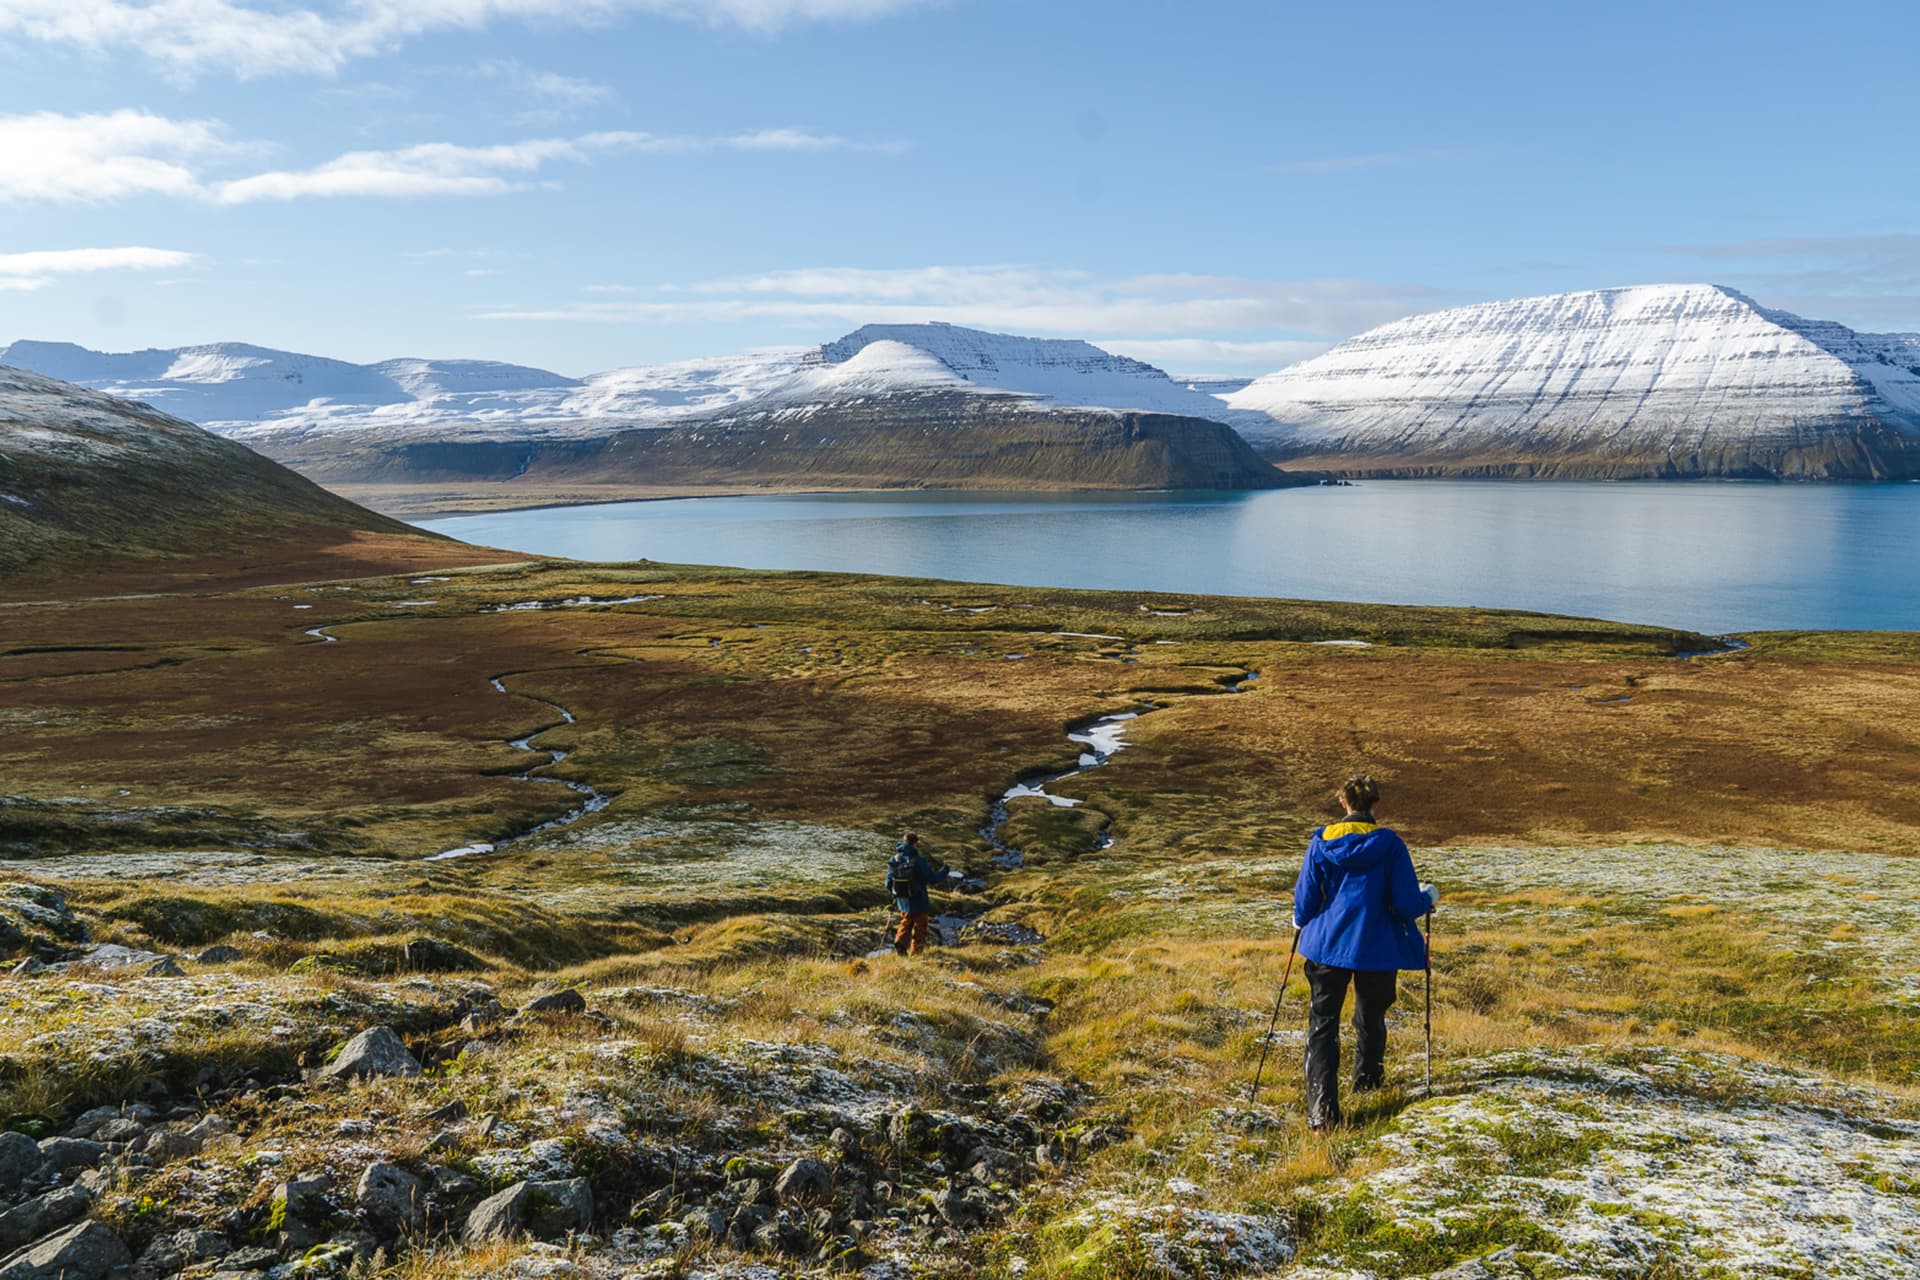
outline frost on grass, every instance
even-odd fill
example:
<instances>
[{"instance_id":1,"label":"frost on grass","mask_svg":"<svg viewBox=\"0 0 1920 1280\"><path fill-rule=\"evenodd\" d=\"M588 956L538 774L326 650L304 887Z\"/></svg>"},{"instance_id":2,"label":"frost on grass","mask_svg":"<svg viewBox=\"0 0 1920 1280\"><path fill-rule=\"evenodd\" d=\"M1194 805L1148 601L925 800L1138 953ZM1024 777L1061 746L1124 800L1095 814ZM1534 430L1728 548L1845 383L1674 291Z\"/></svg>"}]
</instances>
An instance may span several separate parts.
<instances>
[{"instance_id":1,"label":"frost on grass","mask_svg":"<svg viewBox=\"0 0 1920 1280\"><path fill-rule=\"evenodd\" d=\"M1269 1274L1292 1259L1294 1248L1286 1222L1282 1217L1218 1211L1189 1204L1108 1195L1049 1226L1049 1233L1079 1238L1059 1269L1062 1275L1089 1278L1114 1274L1150 1274L1172 1280L1218 1280L1222 1277ZM1167 1189L1179 1195L1185 1188L1171 1183Z\"/></svg>"},{"instance_id":2,"label":"frost on grass","mask_svg":"<svg viewBox=\"0 0 1920 1280\"><path fill-rule=\"evenodd\" d=\"M851 879L878 880L892 844L870 832L813 824L785 822L673 821L648 818L602 823L550 838L547 848L613 856L611 866L600 874L626 885L669 892L711 892L715 890L763 890L769 883L796 886L841 884Z\"/></svg>"},{"instance_id":3,"label":"frost on grass","mask_svg":"<svg viewBox=\"0 0 1920 1280\"><path fill-rule=\"evenodd\" d=\"M1356 1180L1301 1193L1304 1275L1321 1277L1419 1274L1461 1258L1483 1256L1483 1276L1640 1276L1657 1266L1673 1276L1817 1276L1891 1280L1920 1273L1920 1123L1899 1116L1912 1107L1891 1096L1725 1055L1644 1049L1614 1054L1590 1050L1502 1053L1468 1064L1466 1092L1411 1106L1374 1144L1387 1167Z\"/></svg>"},{"instance_id":4,"label":"frost on grass","mask_svg":"<svg viewBox=\"0 0 1920 1280\"><path fill-rule=\"evenodd\" d=\"M1651 844L1608 847L1552 846L1529 847L1457 846L1416 848L1412 856L1419 871L1442 886L1441 920L1450 928L1586 929L1601 923L1682 913L1705 916L1724 909L1765 918L1779 941L1799 953L1829 956L1855 972L1873 977L1892 1001L1920 1002L1920 860L1840 851L1811 852L1769 848ZM1167 920L1168 927L1203 933L1234 926L1279 931L1290 921L1288 895L1300 863L1297 854L1269 858L1167 865L1116 879L1109 891L1115 900L1186 906ZM1549 905L1521 895L1542 890L1559 894L1563 901Z\"/></svg>"}]
</instances>

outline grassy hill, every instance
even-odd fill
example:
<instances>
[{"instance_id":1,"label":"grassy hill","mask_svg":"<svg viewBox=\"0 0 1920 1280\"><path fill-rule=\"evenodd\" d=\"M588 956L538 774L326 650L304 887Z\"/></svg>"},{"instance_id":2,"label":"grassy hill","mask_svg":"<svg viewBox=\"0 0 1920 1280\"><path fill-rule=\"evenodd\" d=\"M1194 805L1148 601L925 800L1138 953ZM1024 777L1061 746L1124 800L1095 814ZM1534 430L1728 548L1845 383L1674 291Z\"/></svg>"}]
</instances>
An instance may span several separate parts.
<instances>
[{"instance_id":1,"label":"grassy hill","mask_svg":"<svg viewBox=\"0 0 1920 1280\"><path fill-rule=\"evenodd\" d=\"M169 572L194 564L272 562L315 556L341 567L366 560L389 563L488 558L354 504L240 445L140 404L0 366L0 570L14 587L79 574Z\"/></svg>"}]
</instances>

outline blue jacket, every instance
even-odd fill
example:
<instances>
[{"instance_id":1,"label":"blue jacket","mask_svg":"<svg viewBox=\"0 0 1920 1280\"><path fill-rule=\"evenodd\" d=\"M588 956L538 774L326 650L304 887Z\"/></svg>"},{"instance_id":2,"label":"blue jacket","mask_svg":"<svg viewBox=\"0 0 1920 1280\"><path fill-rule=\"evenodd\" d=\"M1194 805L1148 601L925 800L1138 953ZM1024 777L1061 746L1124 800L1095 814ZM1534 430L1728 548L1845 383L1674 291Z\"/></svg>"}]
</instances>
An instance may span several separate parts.
<instances>
[{"instance_id":1,"label":"blue jacket","mask_svg":"<svg viewBox=\"0 0 1920 1280\"><path fill-rule=\"evenodd\" d=\"M906 894L896 897L896 908L903 913L927 913L931 911L929 886L944 876L944 871L935 868L918 849L903 842L896 846L895 855L910 854L914 863L910 891Z\"/></svg>"},{"instance_id":2,"label":"blue jacket","mask_svg":"<svg viewBox=\"0 0 1920 1280\"><path fill-rule=\"evenodd\" d=\"M1366 820L1348 819L1314 831L1294 891L1295 924L1300 927L1299 955L1323 965L1372 972L1423 968L1426 962L1425 942L1415 922L1429 909L1406 846L1397 833Z\"/></svg>"}]
</instances>

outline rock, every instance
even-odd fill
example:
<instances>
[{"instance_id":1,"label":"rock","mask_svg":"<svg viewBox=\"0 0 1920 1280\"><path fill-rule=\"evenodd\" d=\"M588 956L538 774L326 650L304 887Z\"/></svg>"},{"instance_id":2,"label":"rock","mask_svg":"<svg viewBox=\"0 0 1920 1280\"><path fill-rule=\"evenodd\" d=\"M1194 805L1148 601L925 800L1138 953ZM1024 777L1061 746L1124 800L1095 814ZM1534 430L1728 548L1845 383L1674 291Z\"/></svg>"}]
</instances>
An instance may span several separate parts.
<instances>
[{"instance_id":1,"label":"rock","mask_svg":"<svg viewBox=\"0 0 1920 1280\"><path fill-rule=\"evenodd\" d=\"M418 972L450 972L479 970L488 967L478 956L462 947L431 937L414 937L404 945L404 959L406 968Z\"/></svg>"},{"instance_id":2,"label":"rock","mask_svg":"<svg viewBox=\"0 0 1920 1280\"><path fill-rule=\"evenodd\" d=\"M1055 1140L1039 1144L1033 1149L1033 1162L1043 1170L1055 1171L1064 1167L1067 1159L1065 1148L1059 1141Z\"/></svg>"},{"instance_id":3,"label":"rock","mask_svg":"<svg viewBox=\"0 0 1920 1280\"><path fill-rule=\"evenodd\" d=\"M99 1163L105 1154L103 1143L86 1139L63 1137L42 1139L38 1146L43 1161L48 1168L56 1172L65 1172L74 1168L89 1167Z\"/></svg>"},{"instance_id":4,"label":"rock","mask_svg":"<svg viewBox=\"0 0 1920 1280\"><path fill-rule=\"evenodd\" d=\"M1517 1246L1509 1246L1477 1259L1472 1259L1455 1265L1433 1275L1430 1280L1493 1280L1507 1274L1517 1255ZM1499 1270L1490 1265L1501 1263L1510 1265Z\"/></svg>"},{"instance_id":5,"label":"rock","mask_svg":"<svg viewBox=\"0 0 1920 1280\"><path fill-rule=\"evenodd\" d=\"M156 1237L140 1256L136 1265L136 1275L169 1276L202 1262L229 1254L232 1247L227 1237L211 1230L183 1229L173 1233Z\"/></svg>"},{"instance_id":6,"label":"rock","mask_svg":"<svg viewBox=\"0 0 1920 1280\"><path fill-rule=\"evenodd\" d=\"M933 1197L934 1207L944 1221L959 1230L972 1230L998 1220L1000 1215L988 1192L978 1187L969 1187L962 1191L945 1188Z\"/></svg>"},{"instance_id":7,"label":"rock","mask_svg":"<svg viewBox=\"0 0 1920 1280\"><path fill-rule=\"evenodd\" d=\"M37 958L33 956L27 956L9 969L10 976L17 979L29 978L45 971L47 966Z\"/></svg>"},{"instance_id":8,"label":"rock","mask_svg":"<svg viewBox=\"0 0 1920 1280\"><path fill-rule=\"evenodd\" d=\"M469 1114L469 1108L463 1100L456 1099L425 1114L423 1121L428 1124L449 1125L466 1119Z\"/></svg>"},{"instance_id":9,"label":"rock","mask_svg":"<svg viewBox=\"0 0 1920 1280\"><path fill-rule=\"evenodd\" d=\"M80 1218L87 1210L91 1202L90 1194L77 1187L64 1187L26 1201L0 1215L0 1249L16 1249Z\"/></svg>"},{"instance_id":10,"label":"rock","mask_svg":"<svg viewBox=\"0 0 1920 1280\"><path fill-rule=\"evenodd\" d=\"M846 1158L857 1158L863 1150L863 1142L859 1135L844 1127L836 1127L829 1136L829 1143Z\"/></svg>"},{"instance_id":11,"label":"rock","mask_svg":"<svg viewBox=\"0 0 1920 1280\"><path fill-rule=\"evenodd\" d=\"M262 1246L252 1246L237 1250L224 1256L218 1268L218 1272L261 1270L275 1265L279 1260L279 1254L273 1249Z\"/></svg>"},{"instance_id":12,"label":"rock","mask_svg":"<svg viewBox=\"0 0 1920 1280\"><path fill-rule=\"evenodd\" d=\"M223 1117L210 1112L185 1131L186 1135L199 1141L203 1144L211 1139L231 1133L234 1126Z\"/></svg>"},{"instance_id":13,"label":"rock","mask_svg":"<svg viewBox=\"0 0 1920 1280\"><path fill-rule=\"evenodd\" d=\"M355 1198L360 1209L374 1226L391 1235L409 1235L421 1229L425 1220L424 1191L421 1180L397 1166L384 1162L375 1162L365 1169L355 1188Z\"/></svg>"},{"instance_id":14,"label":"rock","mask_svg":"<svg viewBox=\"0 0 1920 1280\"><path fill-rule=\"evenodd\" d=\"M220 944L206 948L195 956L195 961L200 964L209 965L234 963L244 959L244 953L239 949L230 945Z\"/></svg>"},{"instance_id":15,"label":"rock","mask_svg":"<svg viewBox=\"0 0 1920 1280\"><path fill-rule=\"evenodd\" d=\"M576 988L567 988L560 991L538 997L528 1002L523 1012L533 1014L580 1014L587 1010L586 1000Z\"/></svg>"},{"instance_id":16,"label":"rock","mask_svg":"<svg viewBox=\"0 0 1920 1280\"><path fill-rule=\"evenodd\" d=\"M420 1064L407 1050L397 1035L388 1027L376 1026L360 1033L347 1042L318 1074L321 1079L342 1079L377 1076L396 1077L413 1077L421 1074Z\"/></svg>"},{"instance_id":17,"label":"rock","mask_svg":"<svg viewBox=\"0 0 1920 1280\"><path fill-rule=\"evenodd\" d=\"M81 1138L93 1138L98 1130L110 1122L120 1119L130 1119L143 1124L150 1123L155 1117L155 1112L151 1107L140 1102L125 1106L105 1105L92 1108L82 1113L67 1129L66 1136Z\"/></svg>"},{"instance_id":18,"label":"rock","mask_svg":"<svg viewBox=\"0 0 1920 1280\"><path fill-rule=\"evenodd\" d=\"M40 1241L0 1265L0 1280L107 1280L125 1272L133 1261L128 1249L114 1232L97 1221L86 1221Z\"/></svg>"},{"instance_id":19,"label":"rock","mask_svg":"<svg viewBox=\"0 0 1920 1280\"><path fill-rule=\"evenodd\" d=\"M458 1169L443 1166L431 1169L435 1190L445 1196L459 1198L471 1195L479 1186L475 1179Z\"/></svg>"},{"instance_id":20,"label":"rock","mask_svg":"<svg viewBox=\"0 0 1920 1280\"><path fill-rule=\"evenodd\" d=\"M590 1226L593 1214L592 1191L584 1178L519 1182L481 1202L470 1215L462 1236L469 1245L508 1239L523 1228L541 1239L557 1239L571 1232L583 1232Z\"/></svg>"},{"instance_id":21,"label":"rock","mask_svg":"<svg viewBox=\"0 0 1920 1280\"><path fill-rule=\"evenodd\" d=\"M727 1239L738 1248L747 1248L753 1244L755 1235L765 1226L771 1216L769 1209L757 1204L749 1203L737 1207L727 1227Z\"/></svg>"},{"instance_id":22,"label":"rock","mask_svg":"<svg viewBox=\"0 0 1920 1280\"><path fill-rule=\"evenodd\" d=\"M140 1121L121 1115L96 1128L90 1136L95 1140L104 1143L128 1143L135 1142L146 1134L146 1126Z\"/></svg>"},{"instance_id":23,"label":"rock","mask_svg":"<svg viewBox=\"0 0 1920 1280\"><path fill-rule=\"evenodd\" d=\"M25 1134L10 1131L0 1134L0 1195L11 1195L20 1184L40 1167L43 1159L39 1144Z\"/></svg>"},{"instance_id":24,"label":"rock","mask_svg":"<svg viewBox=\"0 0 1920 1280\"><path fill-rule=\"evenodd\" d=\"M186 972L174 956L163 956L144 967L144 976L157 977L186 977Z\"/></svg>"},{"instance_id":25,"label":"rock","mask_svg":"<svg viewBox=\"0 0 1920 1280\"><path fill-rule=\"evenodd\" d=\"M278 1242L283 1248L306 1249L317 1243L319 1236L318 1225L331 1216L331 1207L325 1198L332 1181L323 1174L315 1177L288 1179L276 1187L271 1200L269 1224L278 1231Z\"/></svg>"},{"instance_id":26,"label":"rock","mask_svg":"<svg viewBox=\"0 0 1920 1280\"><path fill-rule=\"evenodd\" d=\"M682 1223L693 1238L718 1239L724 1237L728 1230L729 1220L726 1214L715 1208L693 1209L683 1217Z\"/></svg>"},{"instance_id":27,"label":"rock","mask_svg":"<svg viewBox=\"0 0 1920 1280\"><path fill-rule=\"evenodd\" d=\"M142 1154L161 1162L199 1155L203 1144L186 1133L169 1130L154 1130L148 1132L136 1149Z\"/></svg>"},{"instance_id":28,"label":"rock","mask_svg":"<svg viewBox=\"0 0 1920 1280\"><path fill-rule=\"evenodd\" d=\"M775 1182L773 1190L782 1202L814 1202L825 1198L832 1190L833 1172L819 1161L807 1156L796 1160L783 1171Z\"/></svg>"}]
</instances>

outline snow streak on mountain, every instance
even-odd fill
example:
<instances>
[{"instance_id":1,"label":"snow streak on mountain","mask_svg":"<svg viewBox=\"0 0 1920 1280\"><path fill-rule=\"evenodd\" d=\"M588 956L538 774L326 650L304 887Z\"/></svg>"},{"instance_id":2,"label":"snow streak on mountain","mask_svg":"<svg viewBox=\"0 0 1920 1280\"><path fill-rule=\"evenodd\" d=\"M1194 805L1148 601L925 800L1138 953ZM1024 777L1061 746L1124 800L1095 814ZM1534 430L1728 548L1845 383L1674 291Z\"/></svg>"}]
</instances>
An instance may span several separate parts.
<instances>
[{"instance_id":1,"label":"snow streak on mountain","mask_svg":"<svg viewBox=\"0 0 1920 1280\"><path fill-rule=\"evenodd\" d=\"M1704 284L1622 288L1506 301L1419 316L1382 326L1227 396L1228 404L1266 419L1234 423L1262 452L1312 465L1402 474L1476 471L1497 474L1880 476L1910 474L1920 459L1920 345L1909 335L1871 335L1765 308L1733 290Z\"/></svg>"}]
</instances>

